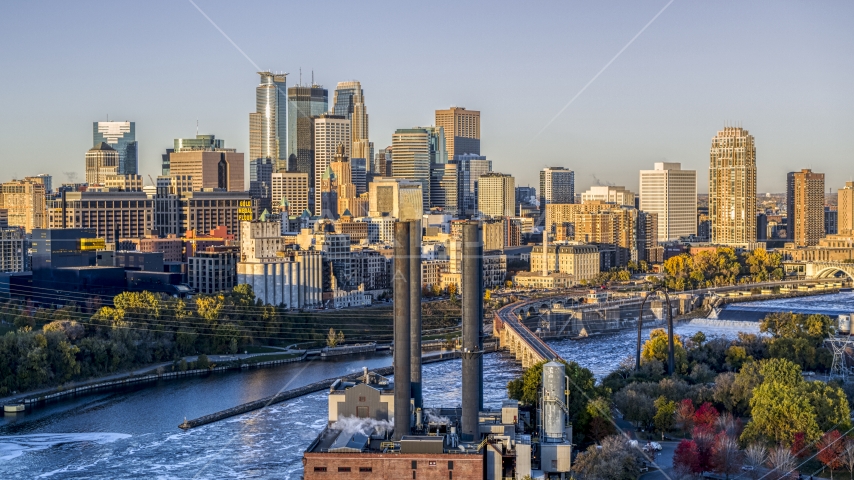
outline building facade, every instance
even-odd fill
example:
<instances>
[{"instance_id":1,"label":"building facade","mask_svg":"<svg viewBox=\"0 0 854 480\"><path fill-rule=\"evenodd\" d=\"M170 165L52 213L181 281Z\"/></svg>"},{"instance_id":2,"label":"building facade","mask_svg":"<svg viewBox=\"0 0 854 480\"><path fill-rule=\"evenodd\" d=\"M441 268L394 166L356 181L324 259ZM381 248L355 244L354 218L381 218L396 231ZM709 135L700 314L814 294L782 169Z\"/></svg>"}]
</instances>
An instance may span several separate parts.
<instances>
[{"instance_id":1,"label":"building facade","mask_svg":"<svg viewBox=\"0 0 854 480\"><path fill-rule=\"evenodd\" d=\"M328 91L321 86L312 83L311 85L298 85L288 89L288 158L286 169L278 168L277 172L308 173L310 177L311 185L313 185L315 176L314 163L314 150L315 146L314 131L314 118L328 112Z\"/></svg>"},{"instance_id":2,"label":"building facade","mask_svg":"<svg viewBox=\"0 0 854 480\"><path fill-rule=\"evenodd\" d=\"M188 258L187 277L188 285L200 294L214 294L220 292L232 290L237 284L237 272L236 268L238 256L237 252L232 250L222 251L211 250L199 252Z\"/></svg>"},{"instance_id":3,"label":"building facade","mask_svg":"<svg viewBox=\"0 0 854 480\"><path fill-rule=\"evenodd\" d=\"M214 189L221 189L233 192L245 192L244 173L244 154L236 152L232 149L224 149L217 151L207 151L199 150L175 152L170 154L170 171L172 176L185 176L191 179L193 190Z\"/></svg>"},{"instance_id":4,"label":"building facade","mask_svg":"<svg viewBox=\"0 0 854 480\"><path fill-rule=\"evenodd\" d=\"M787 176L788 229L789 236L797 246L806 246L817 245L820 239L824 237L824 174L813 172L809 169L804 169L799 172L790 172Z\"/></svg>"},{"instance_id":5,"label":"building facade","mask_svg":"<svg viewBox=\"0 0 854 480\"><path fill-rule=\"evenodd\" d=\"M15 227L11 228L0 228L0 272L6 273L15 272L22 272L27 270L28 244L24 230L22 228Z\"/></svg>"},{"instance_id":6,"label":"building facade","mask_svg":"<svg viewBox=\"0 0 854 480\"><path fill-rule=\"evenodd\" d=\"M459 107L452 107L445 110L435 110L435 125L442 128L447 150L447 157L448 161L459 155L471 154L480 156L480 112Z\"/></svg>"},{"instance_id":7,"label":"building facade","mask_svg":"<svg viewBox=\"0 0 854 480\"><path fill-rule=\"evenodd\" d=\"M838 190L838 217L837 221L838 225L838 233L843 234L854 231L854 182L845 182L844 188Z\"/></svg>"},{"instance_id":8,"label":"building facade","mask_svg":"<svg viewBox=\"0 0 854 480\"><path fill-rule=\"evenodd\" d=\"M545 214L545 209L548 204L568 204L575 203L574 176L574 171L561 167L547 167L540 172L540 208L542 213Z\"/></svg>"},{"instance_id":9,"label":"building facade","mask_svg":"<svg viewBox=\"0 0 854 480\"><path fill-rule=\"evenodd\" d=\"M135 122L123 121L125 122L93 122L93 146L97 148L102 143L106 143L118 153L118 157L116 165L117 169L116 173L122 175L131 175L138 174L138 146L135 136Z\"/></svg>"},{"instance_id":10,"label":"building facade","mask_svg":"<svg viewBox=\"0 0 854 480\"><path fill-rule=\"evenodd\" d=\"M5 209L6 226L14 226L23 228L28 234L37 228L43 228L47 227L46 194L44 183L31 177L27 177L22 180L13 180L0 184L0 208Z\"/></svg>"},{"instance_id":11,"label":"building facade","mask_svg":"<svg viewBox=\"0 0 854 480\"><path fill-rule=\"evenodd\" d=\"M430 205L431 165L443 163L446 156L444 135L441 128L425 127L417 127L409 129L399 129L393 134L392 149L392 173L394 178L405 179L420 183L422 187L422 204L426 206Z\"/></svg>"},{"instance_id":12,"label":"building facade","mask_svg":"<svg viewBox=\"0 0 854 480\"><path fill-rule=\"evenodd\" d=\"M370 159L372 147L369 141L369 129L368 116L364 102L364 94L360 82L356 81L338 82L334 95L333 114L344 116L351 121L352 144L350 150L351 158Z\"/></svg>"},{"instance_id":13,"label":"building facade","mask_svg":"<svg viewBox=\"0 0 854 480\"><path fill-rule=\"evenodd\" d=\"M609 186L591 186L589 190L583 193L581 197L583 202L598 201L613 203L619 206L626 206L635 207L635 194L624 187L620 186Z\"/></svg>"},{"instance_id":14,"label":"building facade","mask_svg":"<svg viewBox=\"0 0 854 480\"><path fill-rule=\"evenodd\" d=\"M323 114L314 119L314 180L314 205L315 215L321 215L321 187L322 177L326 172L331 163L335 160L339 145L344 145L344 156L350 158L351 136L350 120L343 116Z\"/></svg>"},{"instance_id":15,"label":"building facade","mask_svg":"<svg viewBox=\"0 0 854 480\"><path fill-rule=\"evenodd\" d=\"M478 212L480 216L493 217L513 217L515 209L515 178L509 175L495 172L490 172L480 177L478 181Z\"/></svg>"},{"instance_id":16,"label":"building facade","mask_svg":"<svg viewBox=\"0 0 854 480\"><path fill-rule=\"evenodd\" d=\"M291 215L299 215L309 209L309 174L305 173L275 173L271 175L271 201L273 206L280 205L284 199L288 203L288 210Z\"/></svg>"},{"instance_id":17,"label":"building facade","mask_svg":"<svg viewBox=\"0 0 854 480\"><path fill-rule=\"evenodd\" d=\"M470 154L465 155L455 156L453 162L457 165L458 179L458 199L457 203L460 216L469 217L476 215L478 211L478 182L480 177L492 171L492 162L484 156Z\"/></svg>"},{"instance_id":18,"label":"building facade","mask_svg":"<svg viewBox=\"0 0 854 480\"><path fill-rule=\"evenodd\" d=\"M424 209L423 204L422 183L412 182L404 179L390 178L381 178L369 184L369 217L391 217L403 221L418 220L422 219Z\"/></svg>"},{"instance_id":19,"label":"building facade","mask_svg":"<svg viewBox=\"0 0 854 480\"><path fill-rule=\"evenodd\" d=\"M676 240L683 237L697 234L697 199L696 170L681 170L681 163L663 162L656 162L653 170L640 170L640 195L639 210L646 212L656 214L658 218L658 241L664 241Z\"/></svg>"},{"instance_id":20,"label":"building facade","mask_svg":"<svg viewBox=\"0 0 854 480\"><path fill-rule=\"evenodd\" d=\"M122 238L130 238L143 237L154 228L154 200L142 192L67 192L63 197L48 202L48 224L50 229L92 229L97 237L104 239L108 242L115 242Z\"/></svg>"},{"instance_id":21,"label":"building facade","mask_svg":"<svg viewBox=\"0 0 854 480\"><path fill-rule=\"evenodd\" d=\"M757 182L756 153L754 138L748 131L740 127L726 127L713 138L710 153L709 188L709 214L711 222L711 242L720 245L749 245L756 242L756 186Z\"/></svg>"},{"instance_id":22,"label":"building facade","mask_svg":"<svg viewBox=\"0 0 854 480\"><path fill-rule=\"evenodd\" d=\"M250 134L250 149L249 156L250 160L261 158L270 158L276 165L276 171L286 171L288 156L288 117L287 74L275 74L269 71L259 72L260 77L260 83L256 89L256 111L249 114Z\"/></svg>"},{"instance_id":23,"label":"building facade","mask_svg":"<svg viewBox=\"0 0 854 480\"><path fill-rule=\"evenodd\" d=\"M119 153L105 142L102 142L86 152L85 161L85 173L86 183L90 185L102 185L107 176L114 176L118 174Z\"/></svg>"}]
</instances>

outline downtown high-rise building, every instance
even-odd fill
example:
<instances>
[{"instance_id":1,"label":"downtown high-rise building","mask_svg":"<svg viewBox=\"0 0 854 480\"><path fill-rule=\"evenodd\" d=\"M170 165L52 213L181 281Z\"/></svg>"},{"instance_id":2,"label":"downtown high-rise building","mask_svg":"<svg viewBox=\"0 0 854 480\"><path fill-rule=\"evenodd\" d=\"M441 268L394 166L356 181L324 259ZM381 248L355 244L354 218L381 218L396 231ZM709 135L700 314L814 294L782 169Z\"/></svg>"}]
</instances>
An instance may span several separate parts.
<instances>
[{"instance_id":1,"label":"downtown high-rise building","mask_svg":"<svg viewBox=\"0 0 854 480\"><path fill-rule=\"evenodd\" d=\"M344 146L344 156L349 157L351 142L351 131L350 120L343 116L325 113L314 118L314 164L313 168L314 210L316 215L322 215L321 197L323 177L336 156L339 144Z\"/></svg>"},{"instance_id":2,"label":"downtown high-rise building","mask_svg":"<svg viewBox=\"0 0 854 480\"><path fill-rule=\"evenodd\" d=\"M277 171L284 172L305 173L309 174L310 186L315 184L315 128L314 119L328 111L328 90L319 85L313 84L309 86L298 85L288 89L288 159L286 168Z\"/></svg>"},{"instance_id":3,"label":"downtown high-rise building","mask_svg":"<svg viewBox=\"0 0 854 480\"><path fill-rule=\"evenodd\" d=\"M271 199L274 209L278 209L280 213L287 213L290 215L300 215L309 209L309 176L305 173L293 172L295 173L273 173L271 176Z\"/></svg>"},{"instance_id":4,"label":"downtown high-rise building","mask_svg":"<svg viewBox=\"0 0 854 480\"><path fill-rule=\"evenodd\" d=\"M5 210L6 226L23 228L27 233L31 233L33 229L43 228L47 227L46 198L45 182L36 177L26 177L21 180L13 180L0 184L0 209Z\"/></svg>"},{"instance_id":5,"label":"downtown high-rise building","mask_svg":"<svg viewBox=\"0 0 854 480\"><path fill-rule=\"evenodd\" d=\"M561 167L547 167L540 171L540 184L539 186L541 221L545 221L546 206L550 204L571 204L575 202L574 178L574 171Z\"/></svg>"},{"instance_id":6,"label":"downtown high-rise building","mask_svg":"<svg viewBox=\"0 0 854 480\"><path fill-rule=\"evenodd\" d=\"M681 170L681 164L676 162L655 162L653 170L640 170L640 191L639 210L657 215L657 241L664 241L676 240L683 237L697 234L697 199L696 170Z\"/></svg>"},{"instance_id":7,"label":"downtown high-rise building","mask_svg":"<svg viewBox=\"0 0 854 480\"><path fill-rule=\"evenodd\" d=\"M367 112L364 102L364 94L359 81L338 82L334 95L333 114L347 117L351 122L352 145L351 150L352 158L370 159L372 155L372 146L369 140L369 121Z\"/></svg>"},{"instance_id":8,"label":"downtown high-rise building","mask_svg":"<svg viewBox=\"0 0 854 480\"><path fill-rule=\"evenodd\" d=\"M455 156L453 162L457 165L458 183L458 199L457 204L460 215L466 217L471 217L477 215L478 211L478 183L480 177L492 171L492 162L484 156L469 154Z\"/></svg>"},{"instance_id":9,"label":"downtown high-rise building","mask_svg":"<svg viewBox=\"0 0 854 480\"><path fill-rule=\"evenodd\" d=\"M851 234L854 230L854 182L849 181L845 183L844 187L838 190L838 233L844 235Z\"/></svg>"},{"instance_id":10,"label":"downtown high-rise building","mask_svg":"<svg viewBox=\"0 0 854 480\"><path fill-rule=\"evenodd\" d=\"M399 129L393 134L392 145L392 166L394 178L406 179L420 183L422 187L423 200L422 205L426 207L430 207L430 196L431 166L446 163L445 137L441 127L417 127L409 129Z\"/></svg>"},{"instance_id":11,"label":"downtown high-rise building","mask_svg":"<svg viewBox=\"0 0 854 480\"><path fill-rule=\"evenodd\" d=\"M816 246L824 236L824 218L825 214L824 203L824 185L825 175L821 173L815 173L808 169L804 169L799 172L791 172L787 174L787 219L788 237L798 246Z\"/></svg>"},{"instance_id":12,"label":"downtown high-rise building","mask_svg":"<svg viewBox=\"0 0 854 480\"><path fill-rule=\"evenodd\" d=\"M455 156L467 154L480 155L480 112L459 107L452 107L446 110L435 110L435 126L443 127L448 160L452 160Z\"/></svg>"},{"instance_id":13,"label":"downtown high-rise building","mask_svg":"<svg viewBox=\"0 0 854 480\"><path fill-rule=\"evenodd\" d=\"M277 171L286 171L288 155L288 110L286 74L275 74L269 71L259 72L260 77L260 83L256 90L256 111L250 114L250 148L249 157L250 161L260 158L270 158L275 163Z\"/></svg>"},{"instance_id":14,"label":"downtown high-rise building","mask_svg":"<svg viewBox=\"0 0 854 480\"><path fill-rule=\"evenodd\" d=\"M118 174L119 153L105 142L103 142L90 149L85 156L85 175L86 183L91 186L104 184L107 176L114 176Z\"/></svg>"},{"instance_id":15,"label":"downtown high-rise building","mask_svg":"<svg viewBox=\"0 0 854 480\"><path fill-rule=\"evenodd\" d=\"M514 216L515 210L515 178L506 174L495 172L490 172L480 177L478 181L478 212L481 217L510 217Z\"/></svg>"},{"instance_id":16,"label":"downtown high-rise building","mask_svg":"<svg viewBox=\"0 0 854 480\"><path fill-rule=\"evenodd\" d=\"M712 140L710 153L709 188L709 215L711 223L711 239L712 244L742 246L755 243L757 235L756 228L757 199L756 194L757 183L756 152L753 136L746 130L740 127L724 127Z\"/></svg>"},{"instance_id":17,"label":"downtown high-rise building","mask_svg":"<svg viewBox=\"0 0 854 480\"><path fill-rule=\"evenodd\" d=\"M93 147L98 147L101 143L105 143L115 150L118 154L118 161L116 165L118 175L131 175L138 174L138 146L135 136L135 122L126 121L120 122L114 122L106 121L104 122L93 122Z\"/></svg>"}]
</instances>

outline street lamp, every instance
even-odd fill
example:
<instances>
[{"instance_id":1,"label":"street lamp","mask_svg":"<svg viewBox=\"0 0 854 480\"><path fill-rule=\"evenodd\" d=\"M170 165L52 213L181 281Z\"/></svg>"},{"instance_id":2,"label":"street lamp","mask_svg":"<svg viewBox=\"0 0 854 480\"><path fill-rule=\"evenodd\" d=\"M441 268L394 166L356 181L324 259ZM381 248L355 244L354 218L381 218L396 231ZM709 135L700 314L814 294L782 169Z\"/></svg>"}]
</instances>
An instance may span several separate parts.
<instances>
[{"instance_id":1,"label":"street lamp","mask_svg":"<svg viewBox=\"0 0 854 480\"><path fill-rule=\"evenodd\" d=\"M664 294L667 305L668 335L668 374L672 376L675 371L674 352L674 341L673 326L672 309L666 287L662 286L655 286L650 291L648 295L643 300L640 309L637 325L637 341L636 364L636 371L640 371L641 357L641 347L642 323L643 313L646 301L651 297L653 293L660 292Z\"/></svg>"}]
</instances>

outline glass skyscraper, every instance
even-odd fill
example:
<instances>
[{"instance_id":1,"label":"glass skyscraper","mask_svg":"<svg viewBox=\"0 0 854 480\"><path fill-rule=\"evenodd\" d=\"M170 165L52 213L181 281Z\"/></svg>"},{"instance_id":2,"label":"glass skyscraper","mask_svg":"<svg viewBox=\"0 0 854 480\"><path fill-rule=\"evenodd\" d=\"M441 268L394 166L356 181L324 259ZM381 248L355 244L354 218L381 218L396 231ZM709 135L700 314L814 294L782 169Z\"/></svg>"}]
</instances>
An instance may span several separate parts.
<instances>
[{"instance_id":1,"label":"glass skyscraper","mask_svg":"<svg viewBox=\"0 0 854 480\"><path fill-rule=\"evenodd\" d=\"M101 143L105 143L118 152L119 157L117 167L117 174L122 175L138 174L138 146L135 136L135 122L123 121L125 122L114 122L107 121L103 122L93 122L93 147L98 147Z\"/></svg>"},{"instance_id":2,"label":"glass skyscraper","mask_svg":"<svg viewBox=\"0 0 854 480\"><path fill-rule=\"evenodd\" d=\"M276 74L267 71L258 73L261 78L261 83L256 89L256 112L250 114L250 161L260 158L271 158L275 163L277 171L286 171L288 158L288 109L286 80L287 74Z\"/></svg>"},{"instance_id":3,"label":"glass skyscraper","mask_svg":"<svg viewBox=\"0 0 854 480\"><path fill-rule=\"evenodd\" d=\"M480 177L492 171L492 163L483 156L471 154L454 156L454 161L457 165L458 177L458 207L460 214L466 217L470 217L477 214L478 210L478 182Z\"/></svg>"},{"instance_id":4,"label":"glass skyscraper","mask_svg":"<svg viewBox=\"0 0 854 480\"><path fill-rule=\"evenodd\" d=\"M314 171L315 152L314 147L314 118L328 112L328 91L319 85L303 86L298 85L288 89L288 153L287 172L307 173L309 177L309 185L314 186L315 182Z\"/></svg>"},{"instance_id":5,"label":"glass skyscraper","mask_svg":"<svg viewBox=\"0 0 854 480\"><path fill-rule=\"evenodd\" d=\"M333 113L351 120L351 129L352 137L351 158L371 158L371 153L372 146L369 141L369 129L368 116L364 102L364 94L360 82L356 81L338 82L334 95Z\"/></svg>"}]
</instances>

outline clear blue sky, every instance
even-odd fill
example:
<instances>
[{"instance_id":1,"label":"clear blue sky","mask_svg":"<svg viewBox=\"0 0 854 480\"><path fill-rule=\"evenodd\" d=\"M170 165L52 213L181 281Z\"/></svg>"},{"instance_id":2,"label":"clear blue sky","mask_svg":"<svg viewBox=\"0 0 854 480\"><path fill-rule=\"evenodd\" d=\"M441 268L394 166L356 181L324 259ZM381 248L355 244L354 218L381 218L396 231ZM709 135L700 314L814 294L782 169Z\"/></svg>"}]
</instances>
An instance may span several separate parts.
<instances>
[{"instance_id":1,"label":"clear blue sky","mask_svg":"<svg viewBox=\"0 0 854 480\"><path fill-rule=\"evenodd\" d=\"M854 174L854 2L699 2L676 0L538 137L538 132L667 4L667 0L596 2L307 2L195 0L201 9L262 69L290 72L289 85L297 82L299 69L332 91L338 81L360 79L365 91L372 140L378 148L389 145L393 129L432 124L434 109L457 105L482 111L482 152L494 161L494 169L517 176L517 185L536 184L540 167L560 165L575 169L577 191L600 180L637 189L638 171L657 161L677 161L698 171L699 191L706 192L709 142L726 121L738 121L756 137L760 191L784 191L786 171L808 167L827 174L827 186L837 189ZM72 170L82 179L85 151L91 147L92 120L135 120L142 174L158 175L161 152L177 137L194 136L198 118L201 133L213 133L240 151L248 153L248 113L254 110L255 67L187 0L3 2L0 17L0 180L47 172L61 183Z\"/></svg>"}]
</instances>

